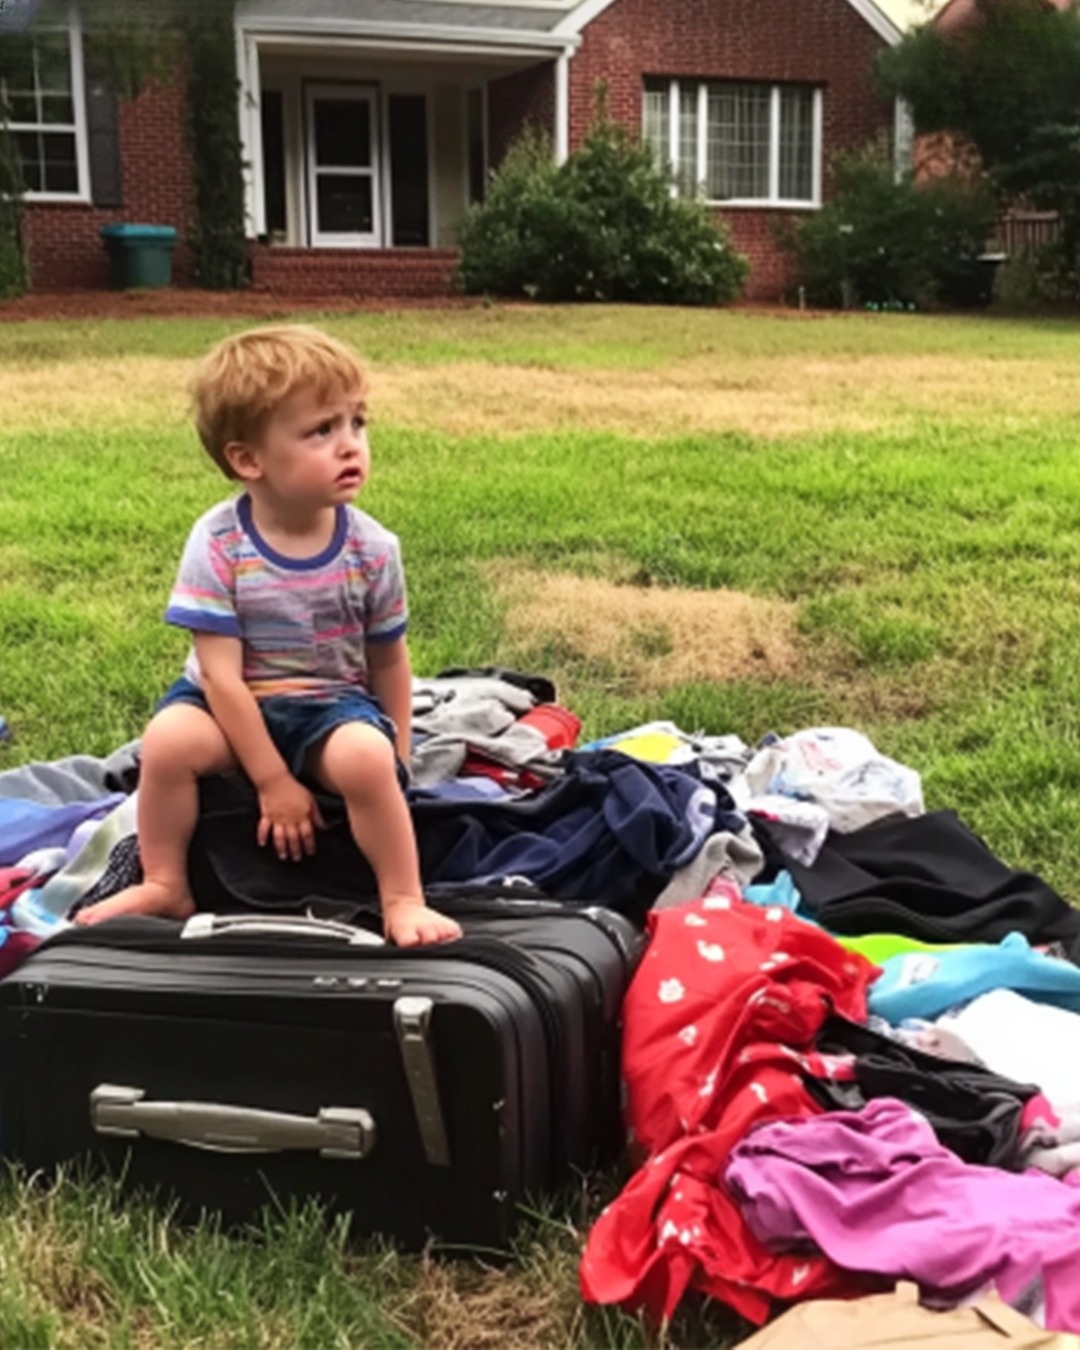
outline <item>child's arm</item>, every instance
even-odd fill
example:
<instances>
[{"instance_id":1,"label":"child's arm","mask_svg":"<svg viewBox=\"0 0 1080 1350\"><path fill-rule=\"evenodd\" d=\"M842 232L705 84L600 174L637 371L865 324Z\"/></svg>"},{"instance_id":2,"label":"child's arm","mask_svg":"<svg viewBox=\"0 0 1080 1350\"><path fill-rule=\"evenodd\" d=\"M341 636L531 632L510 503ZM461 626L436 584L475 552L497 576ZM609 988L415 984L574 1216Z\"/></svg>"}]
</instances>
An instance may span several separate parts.
<instances>
[{"instance_id":1,"label":"child's arm","mask_svg":"<svg viewBox=\"0 0 1080 1350\"><path fill-rule=\"evenodd\" d=\"M271 840L279 857L296 859L315 851L315 827L322 824L314 797L292 774L270 738L256 700L242 678L242 644L237 638L195 631L193 638L202 677L203 691L215 720L259 794L260 814L257 837L261 846Z\"/></svg>"},{"instance_id":2,"label":"child's arm","mask_svg":"<svg viewBox=\"0 0 1080 1350\"><path fill-rule=\"evenodd\" d=\"M378 698L395 725L397 756L408 769L411 758L412 685L411 665L406 640L403 636L389 642L368 642L366 649L370 692Z\"/></svg>"}]
</instances>

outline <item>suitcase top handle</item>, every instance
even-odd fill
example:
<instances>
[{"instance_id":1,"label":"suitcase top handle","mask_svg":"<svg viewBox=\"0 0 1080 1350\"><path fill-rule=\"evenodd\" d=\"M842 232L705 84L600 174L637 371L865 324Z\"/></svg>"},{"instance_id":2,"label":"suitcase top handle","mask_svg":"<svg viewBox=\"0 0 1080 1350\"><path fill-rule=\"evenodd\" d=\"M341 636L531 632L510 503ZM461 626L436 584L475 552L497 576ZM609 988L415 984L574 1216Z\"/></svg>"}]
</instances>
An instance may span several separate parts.
<instances>
[{"instance_id":1,"label":"suitcase top handle","mask_svg":"<svg viewBox=\"0 0 1080 1350\"><path fill-rule=\"evenodd\" d=\"M217 914L199 911L185 922L180 932L181 940L204 940L229 935L269 934L324 939L336 939L348 945L379 947L386 945L382 937L367 930L337 921L312 917L255 913L251 914Z\"/></svg>"}]
</instances>

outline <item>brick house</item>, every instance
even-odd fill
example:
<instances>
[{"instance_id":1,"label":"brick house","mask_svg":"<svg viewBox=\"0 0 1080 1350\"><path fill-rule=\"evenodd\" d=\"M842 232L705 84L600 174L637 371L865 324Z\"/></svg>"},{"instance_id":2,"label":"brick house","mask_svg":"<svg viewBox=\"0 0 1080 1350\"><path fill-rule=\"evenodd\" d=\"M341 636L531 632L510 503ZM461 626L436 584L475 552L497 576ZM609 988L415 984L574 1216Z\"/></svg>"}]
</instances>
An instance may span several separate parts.
<instances>
[{"instance_id":1,"label":"brick house","mask_svg":"<svg viewBox=\"0 0 1080 1350\"><path fill-rule=\"evenodd\" d=\"M785 272L772 225L788 214L814 209L828 193L830 156L897 128L896 109L874 95L872 60L900 31L871 0L356 0L237 0L236 43L252 283L293 295L439 293L450 285L458 223L513 138L529 120L551 131L557 156L569 154L588 130L598 82L606 84L611 115L641 133L675 169L682 191L702 190L753 265L748 295L777 295ZM184 73L117 103L96 71L87 68L79 9L44 10L22 33L0 28L0 40L34 44L32 88L6 90L27 182L26 237L34 288L104 287L108 273L99 228L115 220L174 225L183 237L192 219L192 172L186 138ZM173 272L179 283L190 279L190 261L181 243Z\"/></svg>"}]
</instances>

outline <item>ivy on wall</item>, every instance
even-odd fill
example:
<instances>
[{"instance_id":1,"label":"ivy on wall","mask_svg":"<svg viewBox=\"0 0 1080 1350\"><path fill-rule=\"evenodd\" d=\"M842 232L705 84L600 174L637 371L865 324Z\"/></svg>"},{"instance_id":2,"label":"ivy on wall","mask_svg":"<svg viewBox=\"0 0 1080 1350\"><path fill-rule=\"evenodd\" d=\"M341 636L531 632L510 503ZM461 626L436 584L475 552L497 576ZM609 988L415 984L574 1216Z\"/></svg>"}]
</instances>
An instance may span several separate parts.
<instances>
[{"instance_id":1,"label":"ivy on wall","mask_svg":"<svg viewBox=\"0 0 1080 1350\"><path fill-rule=\"evenodd\" d=\"M22 233L22 197L24 186L20 165L12 136L8 128L8 107L0 99L0 299L12 298L24 292L28 282L28 271ZM17 45L10 42L0 46L0 78L10 79L14 72L13 53L18 50Z\"/></svg>"},{"instance_id":2,"label":"ivy on wall","mask_svg":"<svg viewBox=\"0 0 1080 1350\"><path fill-rule=\"evenodd\" d=\"M220 2L212 5L197 5L184 25L188 59L188 129L193 154L196 219L188 238L194 254L196 281L210 289L240 289L247 281L247 254L244 226L243 162L239 131L238 83L235 53L234 2Z\"/></svg>"},{"instance_id":3,"label":"ivy on wall","mask_svg":"<svg viewBox=\"0 0 1080 1350\"><path fill-rule=\"evenodd\" d=\"M0 299L7 299L22 294L27 288L28 272L22 238L22 197L23 185L21 172L13 141L4 119L0 117Z\"/></svg>"},{"instance_id":4,"label":"ivy on wall","mask_svg":"<svg viewBox=\"0 0 1080 1350\"><path fill-rule=\"evenodd\" d=\"M173 79L186 54L189 141L194 165L195 219L188 236L193 255L196 282L210 289L241 288L247 281L247 252L245 239L243 165L239 128L238 82L235 57L234 0L163 0L152 14L138 9L128 0L84 0L82 8L89 52L95 54L111 92L120 98L135 99L148 82ZM0 104L0 298L20 293L27 287L27 272L21 226L22 179L17 156L6 126L7 110ZM0 50L0 71L7 53L14 53L17 44L9 44Z\"/></svg>"}]
</instances>

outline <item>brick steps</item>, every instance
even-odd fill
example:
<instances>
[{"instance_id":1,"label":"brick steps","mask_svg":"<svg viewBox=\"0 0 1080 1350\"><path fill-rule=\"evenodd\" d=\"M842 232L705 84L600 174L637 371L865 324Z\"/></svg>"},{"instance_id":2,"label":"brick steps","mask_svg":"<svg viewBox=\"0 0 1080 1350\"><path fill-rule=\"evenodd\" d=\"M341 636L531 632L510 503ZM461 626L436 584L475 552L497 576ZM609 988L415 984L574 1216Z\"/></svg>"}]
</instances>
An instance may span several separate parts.
<instances>
[{"instance_id":1,"label":"brick steps","mask_svg":"<svg viewBox=\"0 0 1080 1350\"><path fill-rule=\"evenodd\" d=\"M400 249L366 250L289 248L258 245L251 250L252 289L295 297L317 297L352 295L361 298L372 297L435 298L455 293L454 274L459 259L456 249Z\"/></svg>"}]
</instances>

